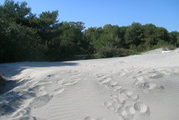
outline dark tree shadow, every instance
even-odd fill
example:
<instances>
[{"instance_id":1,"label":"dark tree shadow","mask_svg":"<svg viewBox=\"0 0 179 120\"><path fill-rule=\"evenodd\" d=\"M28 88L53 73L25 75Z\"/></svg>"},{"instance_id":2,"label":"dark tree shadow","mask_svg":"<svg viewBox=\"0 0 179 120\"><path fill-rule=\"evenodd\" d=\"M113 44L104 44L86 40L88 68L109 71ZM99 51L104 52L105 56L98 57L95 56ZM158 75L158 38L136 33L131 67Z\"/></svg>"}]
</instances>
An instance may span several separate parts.
<instances>
[{"instance_id":1,"label":"dark tree shadow","mask_svg":"<svg viewBox=\"0 0 179 120\"><path fill-rule=\"evenodd\" d=\"M17 83L17 81L11 80L11 77L15 75L20 74L23 70L28 68L43 67L54 67L71 66L77 66L78 64L79 63L71 62L19 62L15 63L6 63L0 64L0 73L2 73L4 77L3 83L6 85L1 86L0 89L0 94L6 93L7 92L12 89L19 84L20 84L22 83Z\"/></svg>"},{"instance_id":2,"label":"dark tree shadow","mask_svg":"<svg viewBox=\"0 0 179 120\"><path fill-rule=\"evenodd\" d=\"M0 73L2 73L5 75L3 76L9 77L19 74L21 71L27 68L40 67L54 67L69 66L77 66L78 64L79 63L71 62L19 62L15 63L6 63L0 64Z\"/></svg>"}]
</instances>

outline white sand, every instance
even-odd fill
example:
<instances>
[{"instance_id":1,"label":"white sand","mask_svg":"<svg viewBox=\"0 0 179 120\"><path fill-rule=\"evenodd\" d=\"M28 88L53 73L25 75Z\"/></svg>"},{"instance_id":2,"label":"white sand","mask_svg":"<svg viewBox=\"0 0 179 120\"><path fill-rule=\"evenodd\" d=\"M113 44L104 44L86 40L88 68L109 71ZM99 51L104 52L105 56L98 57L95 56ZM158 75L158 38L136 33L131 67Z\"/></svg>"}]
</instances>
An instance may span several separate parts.
<instances>
[{"instance_id":1,"label":"white sand","mask_svg":"<svg viewBox=\"0 0 179 120\"><path fill-rule=\"evenodd\" d=\"M169 52L163 52L159 49L139 55L117 58L91 60L64 62L25 62L4 64L0 64L0 72L5 73L7 79L17 82L17 85L11 90L0 96L0 120L178 120L179 118L179 53L179 49Z\"/></svg>"}]
</instances>

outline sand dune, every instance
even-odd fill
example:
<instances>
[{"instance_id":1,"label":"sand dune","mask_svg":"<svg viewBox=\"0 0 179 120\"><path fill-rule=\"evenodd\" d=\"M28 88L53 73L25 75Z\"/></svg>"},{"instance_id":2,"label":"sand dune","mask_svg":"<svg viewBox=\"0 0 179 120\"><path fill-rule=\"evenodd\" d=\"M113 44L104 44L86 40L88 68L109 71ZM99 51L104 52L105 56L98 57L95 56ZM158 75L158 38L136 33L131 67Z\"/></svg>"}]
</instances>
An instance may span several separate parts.
<instances>
[{"instance_id":1,"label":"sand dune","mask_svg":"<svg viewBox=\"0 0 179 120\"><path fill-rule=\"evenodd\" d=\"M24 62L4 64L0 64L0 72L5 74L6 78L14 84L9 89L5 88L6 92L0 95L0 120L175 120L179 119L178 111L179 111L179 67L179 49L168 52L163 52L159 49L138 55L136 55L127 57L78 61L62 62Z\"/></svg>"}]
</instances>

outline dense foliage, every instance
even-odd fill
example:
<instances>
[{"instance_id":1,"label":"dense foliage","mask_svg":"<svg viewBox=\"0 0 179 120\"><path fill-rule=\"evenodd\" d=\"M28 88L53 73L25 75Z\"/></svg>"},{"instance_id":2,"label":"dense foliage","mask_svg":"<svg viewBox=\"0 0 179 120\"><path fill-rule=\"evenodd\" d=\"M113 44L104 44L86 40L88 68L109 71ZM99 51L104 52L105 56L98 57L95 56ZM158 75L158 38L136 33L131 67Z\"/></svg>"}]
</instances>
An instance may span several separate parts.
<instances>
[{"instance_id":1,"label":"dense foliage","mask_svg":"<svg viewBox=\"0 0 179 120\"><path fill-rule=\"evenodd\" d=\"M75 59L75 56L84 56L88 58L115 57L113 56L124 56L161 47L167 47L172 48L179 47L179 32L168 32L165 28L161 27L157 27L152 24L141 25L140 23L133 23L130 26L120 27L116 25L112 25L108 24L103 27L92 27L85 30L84 23L80 22L58 22L58 11L47 12L43 12L39 15L34 14L31 12L31 8L27 7L27 2L16 3L12 0L5 0L4 4L0 6L0 62L32 61L53 61Z\"/></svg>"}]
</instances>

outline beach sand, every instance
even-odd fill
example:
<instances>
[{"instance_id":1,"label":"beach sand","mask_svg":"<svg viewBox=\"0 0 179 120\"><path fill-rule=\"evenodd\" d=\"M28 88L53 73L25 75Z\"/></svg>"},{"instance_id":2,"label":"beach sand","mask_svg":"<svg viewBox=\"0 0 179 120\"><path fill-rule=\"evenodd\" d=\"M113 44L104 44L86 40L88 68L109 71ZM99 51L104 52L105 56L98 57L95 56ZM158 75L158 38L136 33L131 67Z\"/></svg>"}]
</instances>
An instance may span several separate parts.
<instances>
[{"instance_id":1,"label":"beach sand","mask_svg":"<svg viewBox=\"0 0 179 120\"><path fill-rule=\"evenodd\" d=\"M0 95L0 120L179 120L179 113L178 115L179 108L179 49L168 52L162 52L161 48L156 50L150 51L142 54L125 57L89 60L58 62L23 62L0 64L0 73L4 73L7 80L11 82L11 88L7 89L5 93Z\"/></svg>"}]
</instances>

